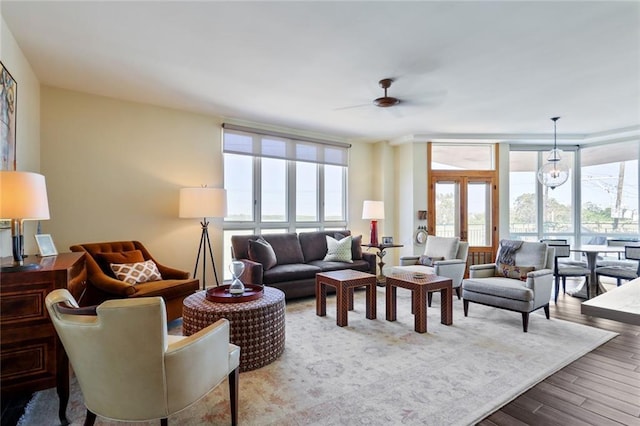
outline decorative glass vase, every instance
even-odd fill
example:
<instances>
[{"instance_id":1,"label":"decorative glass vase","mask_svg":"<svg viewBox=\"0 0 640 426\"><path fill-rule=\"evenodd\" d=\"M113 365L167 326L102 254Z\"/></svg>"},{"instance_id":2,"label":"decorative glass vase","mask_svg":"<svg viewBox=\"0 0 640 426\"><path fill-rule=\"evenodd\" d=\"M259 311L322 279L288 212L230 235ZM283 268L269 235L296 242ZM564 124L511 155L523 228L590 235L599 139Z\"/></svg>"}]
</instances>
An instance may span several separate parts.
<instances>
[{"instance_id":1,"label":"decorative glass vase","mask_svg":"<svg viewBox=\"0 0 640 426\"><path fill-rule=\"evenodd\" d=\"M239 295L243 294L245 290L245 286L239 278L243 272L245 268L244 263L240 261L232 261L230 265L229 264L229 269L232 275L233 279L232 283L230 285L229 290L230 294Z\"/></svg>"}]
</instances>

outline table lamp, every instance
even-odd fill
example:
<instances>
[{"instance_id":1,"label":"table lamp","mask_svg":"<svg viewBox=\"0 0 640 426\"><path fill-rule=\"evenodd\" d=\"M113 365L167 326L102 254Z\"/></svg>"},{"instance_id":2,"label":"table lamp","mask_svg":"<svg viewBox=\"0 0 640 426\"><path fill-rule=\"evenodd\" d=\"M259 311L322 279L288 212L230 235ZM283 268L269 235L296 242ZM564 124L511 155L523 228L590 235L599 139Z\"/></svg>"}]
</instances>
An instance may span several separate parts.
<instances>
[{"instance_id":1,"label":"table lamp","mask_svg":"<svg viewBox=\"0 0 640 426\"><path fill-rule=\"evenodd\" d=\"M20 271L40 268L40 264L34 263L25 265L23 261L23 246L24 242L23 231L23 223L27 220L45 220L50 218L45 179L43 175L31 172L13 171L0 171L0 220L11 220L13 265L1 267L2 272Z\"/></svg>"},{"instance_id":2,"label":"table lamp","mask_svg":"<svg viewBox=\"0 0 640 426\"><path fill-rule=\"evenodd\" d=\"M226 190L219 188L210 188L204 186L197 188L184 188L180 189L179 213L179 218L202 218L201 225L202 232L193 275L195 279L196 276L201 253L203 261L202 288L206 290L206 250L208 250L212 263L216 282L216 286L219 286L218 278L208 232L208 227L209 223L207 218L221 218L225 217L227 213Z\"/></svg>"},{"instance_id":3,"label":"table lamp","mask_svg":"<svg viewBox=\"0 0 640 426\"><path fill-rule=\"evenodd\" d=\"M363 202L363 206L362 219L371 219L370 230L370 244L375 246L379 245L378 239L377 228L377 220L384 219L384 201L379 201L366 200Z\"/></svg>"}]
</instances>

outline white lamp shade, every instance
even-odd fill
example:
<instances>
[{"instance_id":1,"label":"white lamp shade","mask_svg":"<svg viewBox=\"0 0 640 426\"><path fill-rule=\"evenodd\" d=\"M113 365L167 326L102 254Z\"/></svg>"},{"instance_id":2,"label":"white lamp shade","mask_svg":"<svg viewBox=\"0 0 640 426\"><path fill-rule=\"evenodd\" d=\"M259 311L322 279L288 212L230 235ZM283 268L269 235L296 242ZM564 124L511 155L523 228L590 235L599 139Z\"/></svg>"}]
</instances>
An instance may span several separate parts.
<instances>
[{"instance_id":1,"label":"white lamp shade","mask_svg":"<svg viewBox=\"0 0 640 426\"><path fill-rule=\"evenodd\" d=\"M363 203L362 219L371 219L376 220L385 218L384 211L384 201L379 201L365 200Z\"/></svg>"},{"instance_id":2,"label":"white lamp shade","mask_svg":"<svg viewBox=\"0 0 640 426\"><path fill-rule=\"evenodd\" d=\"M45 178L43 175L31 172L13 171L0 171L0 219L43 220L50 218Z\"/></svg>"},{"instance_id":3,"label":"white lamp shade","mask_svg":"<svg viewBox=\"0 0 640 426\"><path fill-rule=\"evenodd\" d=\"M199 188L184 188L180 189L179 213L179 218L221 218L226 216L227 212L226 193L226 189L216 188L201 187Z\"/></svg>"}]
</instances>

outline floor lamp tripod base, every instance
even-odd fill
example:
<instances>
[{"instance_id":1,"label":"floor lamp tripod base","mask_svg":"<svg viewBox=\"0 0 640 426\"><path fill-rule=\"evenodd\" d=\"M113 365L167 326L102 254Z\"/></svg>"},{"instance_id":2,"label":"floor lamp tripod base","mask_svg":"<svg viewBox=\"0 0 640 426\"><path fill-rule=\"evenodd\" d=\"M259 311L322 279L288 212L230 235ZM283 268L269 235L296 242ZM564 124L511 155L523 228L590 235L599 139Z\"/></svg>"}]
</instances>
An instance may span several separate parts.
<instances>
[{"instance_id":1,"label":"floor lamp tripod base","mask_svg":"<svg viewBox=\"0 0 640 426\"><path fill-rule=\"evenodd\" d=\"M202 273L202 289L206 291L206 279L207 249L212 263L214 275L215 276L216 286L219 286L219 282L216 269L214 260L213 253L208 232L208 228L209 222L204 219L201 223L202 230L200 242L194 270L193 277L196 278L197 276L198 265L200 262L200 257L202 252L202 262L203 266Z\"/></svg>"}]
</instances>

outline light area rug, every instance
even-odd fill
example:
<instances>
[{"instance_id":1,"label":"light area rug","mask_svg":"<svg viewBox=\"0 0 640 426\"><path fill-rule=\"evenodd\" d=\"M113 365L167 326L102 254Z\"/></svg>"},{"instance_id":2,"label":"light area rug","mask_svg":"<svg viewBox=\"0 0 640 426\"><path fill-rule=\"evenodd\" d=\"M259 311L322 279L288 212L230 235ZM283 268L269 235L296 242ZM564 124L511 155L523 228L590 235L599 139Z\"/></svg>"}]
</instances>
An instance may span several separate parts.
<instances>
[{"instance_id":1,"label":"light area rug","mask_svg":"<svg viewBox=\"0 0 640 426\"><path fill-rule=\"evenodd\" d=\"M410 296L408 291L398 289L398 321L385 321L385 289L377 288L377 320L365 319L364 292L356 292L355 309L348 316L349 326L341 328L336 325L335 296L328 298L326 318L316 316L314 299L288 302L286 312L286 347L282 356L272 364L240 375L239 424L244 425L470 425L479 421L558 370L614 337L615 333L556 319L546 320L543 314L531 314L528 334L522 332L521 314L475 304L470 304L469 317L463 315L462 302L454 297L454 322L450 327L440 324L439 294L433 297L433 306L428 311L428 331L425 335L414 332L414 319L410 312ZM169 418L169 424L179 425L230 424L228 386L226 381L196 404ZM20 426L57 424L57 399L54 388L35 394L20 422ZM72 379L72 391L67 414L73 425L84 422L85 410L77 383ZM96 424L124 424L99 418Z\"/></svg>"}]
</instances>

